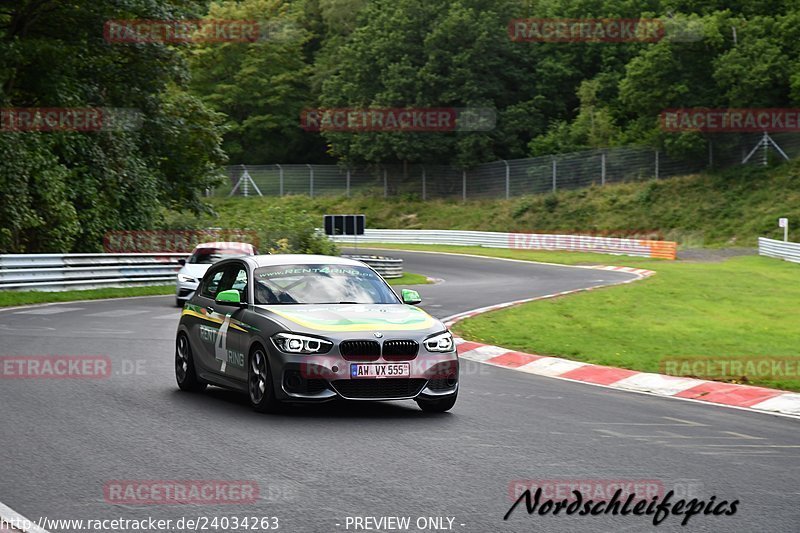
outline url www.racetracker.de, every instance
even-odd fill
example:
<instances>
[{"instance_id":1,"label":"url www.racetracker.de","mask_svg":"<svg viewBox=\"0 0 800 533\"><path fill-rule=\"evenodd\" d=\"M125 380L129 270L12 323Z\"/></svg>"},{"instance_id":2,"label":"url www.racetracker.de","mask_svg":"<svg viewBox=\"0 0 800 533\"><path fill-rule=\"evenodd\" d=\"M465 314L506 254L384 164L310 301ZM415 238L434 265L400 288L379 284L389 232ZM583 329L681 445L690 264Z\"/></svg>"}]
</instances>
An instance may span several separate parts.
<instances>
[{"instance_id":1,"label":"url www.racetracker.de","mask_svg":"<svg viewBox=\"0 0 800 533\"><path fill-rule=\"evenodd\" d=\"M279 517L233 516L212 517L204 516L184 517L177 519L158 519L150 517L141 519L116 518L112 519L54 519L46 517L41 517L37 520L0 518L0 531L28 531L34 526L47 530L62 531L175 531L275 531L280 529Z\"/></svg>"}]
</instances>

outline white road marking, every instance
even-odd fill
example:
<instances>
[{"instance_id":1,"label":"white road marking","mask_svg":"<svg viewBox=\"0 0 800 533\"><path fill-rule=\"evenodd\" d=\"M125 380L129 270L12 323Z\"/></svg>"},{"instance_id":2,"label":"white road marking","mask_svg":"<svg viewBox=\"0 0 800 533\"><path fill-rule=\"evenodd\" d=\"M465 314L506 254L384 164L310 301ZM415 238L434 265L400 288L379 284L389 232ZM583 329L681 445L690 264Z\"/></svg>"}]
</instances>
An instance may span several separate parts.
<instances>
[{"instance_id":1,"label":"white road marking","mask_svg":"<svg viewBox=\"0 0 800 533\"><path fill-rule=\"evenodd\" d=\"M84 308L58 307L45 307L41 308L30 309L23 311L17 311L12 314L48 315L84 310Z\"/></svg>"},{"instance_id":2,"label":"white road marking","mask_svg":"<svg viewBox=\"0 0 800 533\"><path fill-rule=\"evenodd\" d=\"M597 425L609 425L632 426L668 426L673 427L678 426L680 427L685 426L708 427L708 425L686 420L670 417L660 417L666 420L671 420L679 423L643 423L621 422L582 422L586 424Z\"/></svg>"},{"instance_id":3,"label":"white road marking","mask_svg":"<svg viewBox=\"0 0 800 533\"><path fill-rule=\"evenodd\" d=\"M146 310L122 309L116 309L118 310L100 312L96 313L87 314L86 317L94 317L117 318L147 313L150 311Z\"/></svg>"},{"instance_id":4,"label":"white road marking","mask_svg":"<svg viewBox=\"0 0 800 533\"><path fill-rule=\"evenodd\" d=\"M176 311L176 312L169 314L164 315L154 316L151 318L158 320L175 320L179 319L181 315L180 311Z\"/></svg>"},{"instance_id":5,"label":"white road marking","mask_svg":"<svg viewBox=\"0 0 800 533\"><path fill-rule=\"evenodd\" d=\"M16 525L21 525L29 522L32 524L30 528L18 530L23 531L26 533L49 533L49 532L39 527L33 521L26 518L1 502L0 503L0 516L8 523ZM19 528L15 528L10 531L12 531Z\"/></svg>"}]
</instances>

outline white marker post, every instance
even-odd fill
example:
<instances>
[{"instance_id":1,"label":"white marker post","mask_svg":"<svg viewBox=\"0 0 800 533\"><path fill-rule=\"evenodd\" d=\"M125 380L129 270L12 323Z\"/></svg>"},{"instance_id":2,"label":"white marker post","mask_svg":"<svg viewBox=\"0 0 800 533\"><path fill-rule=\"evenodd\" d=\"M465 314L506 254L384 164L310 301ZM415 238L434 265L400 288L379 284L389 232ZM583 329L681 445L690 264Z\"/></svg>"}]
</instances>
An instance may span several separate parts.
<instances>
[{"instance_id":1,"label":"white marker post","mask_svg":"<svg viewBox=\"0 0 800 533\"><path fill-rule=\"evenodd\" d=\"M784 242L788 242L788 229L789 225L788 222L788 218L779 218L778 223L779 227L784 229Z\"/></svg>"}]
</instances>

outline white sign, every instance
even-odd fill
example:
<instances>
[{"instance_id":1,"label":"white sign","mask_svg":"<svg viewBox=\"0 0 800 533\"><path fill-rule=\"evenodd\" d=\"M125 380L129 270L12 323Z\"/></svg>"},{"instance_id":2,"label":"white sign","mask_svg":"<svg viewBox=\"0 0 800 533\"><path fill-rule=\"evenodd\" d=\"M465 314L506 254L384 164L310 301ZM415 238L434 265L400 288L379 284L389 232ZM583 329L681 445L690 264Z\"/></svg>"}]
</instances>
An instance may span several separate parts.
<instances>
[{"instance_id":1,"label":"white sign","mask_svg":"<svg viewBox=\"0 0 800 533\"><path fill-rule=\"evenodd\" d=\"M788 218L779 218L778 224L780 228L787 228L788 226Z\"/></svg>"}]
</instances>

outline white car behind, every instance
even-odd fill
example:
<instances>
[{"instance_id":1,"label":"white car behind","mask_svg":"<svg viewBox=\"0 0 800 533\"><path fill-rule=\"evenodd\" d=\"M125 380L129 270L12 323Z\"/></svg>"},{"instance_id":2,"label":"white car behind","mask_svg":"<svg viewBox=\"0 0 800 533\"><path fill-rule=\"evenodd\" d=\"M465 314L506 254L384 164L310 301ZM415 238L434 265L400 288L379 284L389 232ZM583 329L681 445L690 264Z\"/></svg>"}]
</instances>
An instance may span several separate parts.
<instances>
[{"instance_id":1,"label":"white car behind","mask_svg":"<svg viewBox=\"0 0 800 533\"><path fill-rule=\"evenodd\" d=\"M194 249L188 259L180 259L181 268L177 274L176 301L176 306L181 307L193 296L199 284L209 267L219 260L236 256L251 255L256 255L257 251L254 246L248 243L236 242L210 242L198 244Z\"/></svg>"}]
</instances>

